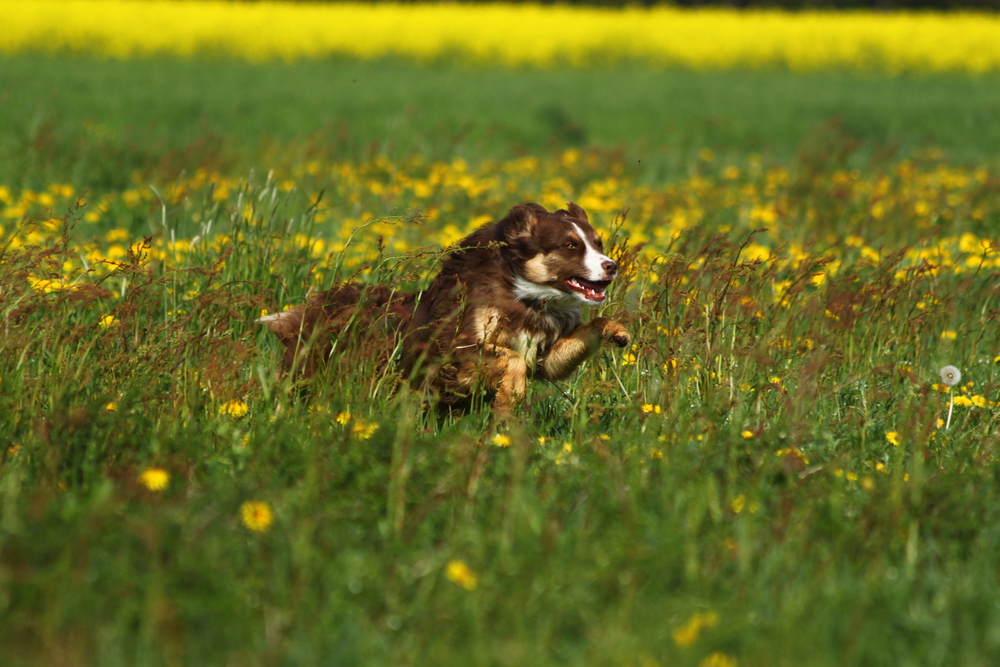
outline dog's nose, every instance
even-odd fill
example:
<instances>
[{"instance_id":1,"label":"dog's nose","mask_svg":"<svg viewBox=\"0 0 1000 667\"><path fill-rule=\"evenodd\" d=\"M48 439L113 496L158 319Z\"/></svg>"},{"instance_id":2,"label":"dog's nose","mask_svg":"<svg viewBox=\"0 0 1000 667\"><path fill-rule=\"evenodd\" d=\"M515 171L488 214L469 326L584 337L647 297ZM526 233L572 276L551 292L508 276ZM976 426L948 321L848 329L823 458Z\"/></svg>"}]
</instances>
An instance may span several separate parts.
<instances>
[{"instance_id":1,"label":"dog's nose","mask_svg":"<svg viewBox=\"0 0 1000 667\"><path fill-rule=\"evenodd\" d=\"M613 277L617 273L618 267L617 263L610 259L605 259L601 265L606 274Z\"/></svg>"}]
</instances>

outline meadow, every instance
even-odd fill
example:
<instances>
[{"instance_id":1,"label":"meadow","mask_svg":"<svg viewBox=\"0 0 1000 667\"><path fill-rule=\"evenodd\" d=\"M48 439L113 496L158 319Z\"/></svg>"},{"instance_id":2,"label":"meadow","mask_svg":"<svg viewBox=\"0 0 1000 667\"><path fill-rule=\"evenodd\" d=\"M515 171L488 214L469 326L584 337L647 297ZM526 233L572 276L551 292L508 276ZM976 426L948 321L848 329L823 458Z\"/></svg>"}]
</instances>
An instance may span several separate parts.
<instances>
[{"instance_id":1,"label":"meadow","mask_svg":"<svg viewBox=\"0 0 1000 667\"><path fill-rule=\"evenodd\" d=\"M666 67L633 62L519 68L335 56L291 62L249 62L226 56L123 58L20 52L0 58L0 645L5 665L527 664L747 666L752 665L993 665L1000 654L1000 469L996 454L1000 388L998 304L1000 189L997 73ZM338 359L306 388L278 376L278 344L253 321L340 281L384 282L419 291L446 246L521 201L583 205L623 269L600 313L622 319L635 337L630 350L607 349L566 383L534 382L513 423L498 425L485 405L462 414L435 414L372 357Z\"/></svg>"}]
</instances>

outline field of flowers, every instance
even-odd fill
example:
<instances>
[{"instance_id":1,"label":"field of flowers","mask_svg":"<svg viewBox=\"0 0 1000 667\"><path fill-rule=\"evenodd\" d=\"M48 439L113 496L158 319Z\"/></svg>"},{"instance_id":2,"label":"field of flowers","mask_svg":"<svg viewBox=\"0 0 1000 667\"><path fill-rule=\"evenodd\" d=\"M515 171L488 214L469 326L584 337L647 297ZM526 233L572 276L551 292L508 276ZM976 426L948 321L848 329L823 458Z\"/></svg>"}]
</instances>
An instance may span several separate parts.
<instances>
[{"instance_id":1,"label":"field of flowers","mask_svg":"<svg viewBox=\"0 0 1000 667\"><path fill-rule=\"evenodd\" d=\"M1000 21L978 14L845 14L438 5L0 0L0 78L25 84L0 95L15 110L0 127L0 286L0 664L84 666L423 664L691 666L990 665L1000 664L1000 324L1000 170L982 131L957 160L932 142L988 125L1000 52ZM521 201L584 206L622 270L597 314L618 318L634 335L630 349L606 349L564 383L533 382L511 422L497 423L486 405L453 415L434 411L362 337L309 384L279 374L279 344L255 320L346 280L420 291L451 244ZM714 135L712 104L647 125L621 147L593 145L570 112L625 73L637 102L655 81L664 103L739 85L772 105L736 106L766 115L805 91L893 81L920 114L892 115L882 105L852 107L855 117L821 124L797 150L777 151L781 123ZM361 124L378 105L343 104L326 132L305 121L282 135L262 121L229 149L208 120L260 114L278 98L321 110L329 98L298 96L298 89L331 85L325 68L274 62L325 57L384 58L368 69L337 69L347 102L362 94L346 82L391 69L376 90L434 83L436 104L459 110L450 117L404 93L383 124ZM506 104L528 108L519 123L549 123L548 133L519 133L495 118L476 129L511 147L478 155L454 121L476 106L439 86L467 63L492 64L476 91L502 87ZM887 71L750 77L710 70L732 66ZM682 143L684 127L712 136L749 137L740 147ZM664 83L650 64L700 70ZM638 60L587 80L583 65ZM222 86L254 88L253 99L208 95ZM621 110L586 118L594 137ZM534 99L538 88L556 89L560 107ZM290 85L255 87L264 72ZM143 105L174 116L132 115ZM836 117L836 94L818 112ZM399 66L396 55L434 64ZM496 64L561 69L501 70Z\"/></svg>"},{"instance_id":2,"label":"field of flowers","mask_svg":"<svg viewBox=\"0 0 1000 667\"><path fill-rule=\"evenodd\" d=\"M998 651L995 554L1000 545L997 447L1000 341L996 303L1000 272L1000 173L948 164L932 153L856 171L820 157L784 167L756 156L734 163L705 150L688 180L657 185L635 183L616 152L569 150L554 155L479 162L307 162L289 172L247 176L202 169L185 178L91 196L63 183L35 192L0 187L1 431L0 614L0 638L16 661L117 664L336 662L464 662L469 655L511 664L597 663L713 666L840 663L985 664ZM276 375L276 344L252 322L259 314L300 302L307 292L348 278L417 289L431 272L439 250L520 200L584 205L625 269L603 311L626 322L636 338L632 349L607 351L566 384L533 384L518 422L499 432L486 410L436 417L370 358L340 360L305 394Z\"/></svg>"},{"instance_id":3,"label":"field of flowers","mask_svg":"<svg viewBox=\"0 0 1000 667\"><path fill-rule=\"evenodd\" d=\"M685 10L667 7L619 10L558 6L486 4L301 3L150 0L0 0L4 29L0 33L0 54L32 52L91 54L114 58L160 55L221 56L261 60L343 56L361 58L399 56L424 61L453 60L468 63L542 67L562 63L579 66L620 61L640 61L659 66L681 66L706 69L734 67L784 67L799 71L823 68L982 72L1000 69L1000 17L986 13L920 13L735 11L731 9Z\"/></svg>"}]
</instances>

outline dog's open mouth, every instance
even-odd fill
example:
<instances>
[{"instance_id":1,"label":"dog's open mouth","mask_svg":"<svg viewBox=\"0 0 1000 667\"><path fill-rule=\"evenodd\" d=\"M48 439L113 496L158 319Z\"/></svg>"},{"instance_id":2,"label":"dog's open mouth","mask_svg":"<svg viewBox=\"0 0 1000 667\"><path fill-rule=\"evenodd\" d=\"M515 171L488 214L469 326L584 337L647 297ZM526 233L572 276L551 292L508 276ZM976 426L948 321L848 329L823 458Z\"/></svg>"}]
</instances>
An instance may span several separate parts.
<instances>
[{"instance_id":1,"label":"dog's open mouth","mask_svg":"<svg viewBox=\"0 0 1000 667\"><path fill-rule=\"evenodd\" d=\"M603 301L606 297L605 290L611 282L610 280L600 281L592 281L579 277L572 277L565 280L565 284L572 290L584 296L587 300L597 302Z\"/></svg>"}]
</instances>

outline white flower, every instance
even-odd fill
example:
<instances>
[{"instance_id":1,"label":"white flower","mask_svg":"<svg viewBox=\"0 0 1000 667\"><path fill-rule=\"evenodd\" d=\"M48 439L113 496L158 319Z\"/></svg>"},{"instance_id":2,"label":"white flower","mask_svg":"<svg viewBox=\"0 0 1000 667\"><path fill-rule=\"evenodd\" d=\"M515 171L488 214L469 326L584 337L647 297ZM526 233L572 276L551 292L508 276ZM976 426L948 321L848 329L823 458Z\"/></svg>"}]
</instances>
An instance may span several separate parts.
<instances>
[{"instance_id":1,"label":"white flower","mask_svg":"<svg viewBox=\"0 0 1000 667\"><path fill-rule=\"evenodd\" d=\"M941 380L946 386L951 387L959 383L962 377L961 371L956 366L948 365L941 368L940 373Z\"/></svg>"}]
</instances>

